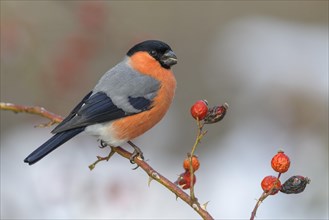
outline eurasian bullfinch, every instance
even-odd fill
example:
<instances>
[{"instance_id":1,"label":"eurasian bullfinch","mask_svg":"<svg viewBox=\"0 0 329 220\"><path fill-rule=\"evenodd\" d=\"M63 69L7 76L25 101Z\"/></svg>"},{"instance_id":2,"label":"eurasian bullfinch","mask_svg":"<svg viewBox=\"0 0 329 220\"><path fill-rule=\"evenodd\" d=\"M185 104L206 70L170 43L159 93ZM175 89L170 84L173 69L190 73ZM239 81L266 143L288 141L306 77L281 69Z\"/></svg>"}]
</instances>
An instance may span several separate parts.
<instances>
[{"instance_id":1,"label":"eurasian bullfinch","mask_svg":"<svg viewBox=\"0 0 329 220\"><path fill-rule=\"evenodd\" d=\"M64 143L78 134L84 131L99 138L102 145L118 146L131 140L141 135L151 128L161 120L167 111L173 99L176 86L176 81L170 66L177 64L177 58L170 46L163 42L155 40L149 40L140 43L132 47L127 53L123 60L103 75L93 90L86 95L82 100L70 113L52 132L55 135L47 141L29 155L24 161L30 165L35 163Z\"/></svg>"}]
</instances>

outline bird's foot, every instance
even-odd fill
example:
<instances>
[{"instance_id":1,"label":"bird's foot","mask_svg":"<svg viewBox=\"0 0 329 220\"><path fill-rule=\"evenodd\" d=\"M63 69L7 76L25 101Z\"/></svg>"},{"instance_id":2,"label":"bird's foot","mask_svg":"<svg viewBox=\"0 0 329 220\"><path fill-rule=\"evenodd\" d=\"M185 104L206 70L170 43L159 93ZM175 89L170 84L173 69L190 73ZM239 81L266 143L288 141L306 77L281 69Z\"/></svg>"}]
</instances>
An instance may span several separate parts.
<instances>
[{"instance_id":1,"label":"bird's foot","mask_svg":"<svg viewBox=\"0 0 329 220\"><path fill-rule=\"evenodd\" d=\"M100 139L100 144L99 148L104 148L108 146L109 146L105 141L101 140Z\"/></svg>"},{"instance_id":2,"label":"bird's foot","mask_svg":"<svg viewBox=\"0 0 329 220\"><path fill-rule=\"evenodd\" d=\"M138 157L142 159L143 161L144 159L143 153L139 147L138 147L130 141L126 142L134 148L134 152L133 152L131 157L130 158L130 162L131 164L135 164L134 159ZM137 167L135 169L139 167L137 165Z\"/></svg>"}]
</instances>

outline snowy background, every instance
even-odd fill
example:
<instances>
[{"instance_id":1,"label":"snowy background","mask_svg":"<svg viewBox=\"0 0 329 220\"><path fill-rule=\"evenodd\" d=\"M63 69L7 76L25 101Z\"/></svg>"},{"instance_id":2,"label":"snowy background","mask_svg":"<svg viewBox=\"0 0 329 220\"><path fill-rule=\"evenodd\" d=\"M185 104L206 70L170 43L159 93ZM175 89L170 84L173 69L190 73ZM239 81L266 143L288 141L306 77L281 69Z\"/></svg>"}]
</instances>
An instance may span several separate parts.
<instances>
[{"instance_id":1,"label":"snowy background","mask_svg":"<svg viewBox=\"0 0 329 220\"><path fill-rule=\"evenodd\" d=\"M289 171L282 176L283 181L296 174L311 177L311 183L302 194L292 195L278 194L267 199L258 210L257 219L328 219L328 1L211 1L207 2L187 1L174 2L126 1L1 1L1 68L1 101L21 104L42 106L64 116L94 85L102 74L122 59L129 48L137 42L147 39L159 39L169 43L179 58L179 63L173 68L178 82L175 101L165 118L154 129L133 141L142 148L145 156L151 166L173 181L183 172L182 163L193 144L196 131L195 123L189 114L190 107L197 99L206 99L212 105L228 102L231 108L222 122L207 127L208 133L197 151L202 166L197 173L196 194L201 203L209 201L208 210L216 219L248 219L257 199L262 193L260 183L264 176L276 174L270 167L270 159L282 148L292 161ZM109 149L99 149L95 138L84 135L79 135L35 165L29 166L23 163L23 159L32 151L49 138L51 129L33 128L37 124L47 121L42 118L30 115L1 112L1 219L109 219L113 218L190 219L200 218L192 209L155 181L148 187L148 176L140 169L133 171L129 161L116 155L107 163L102 162L91 172L87 166L96 160L96 155L106 156Z\"/></svg>"}]
</instances>

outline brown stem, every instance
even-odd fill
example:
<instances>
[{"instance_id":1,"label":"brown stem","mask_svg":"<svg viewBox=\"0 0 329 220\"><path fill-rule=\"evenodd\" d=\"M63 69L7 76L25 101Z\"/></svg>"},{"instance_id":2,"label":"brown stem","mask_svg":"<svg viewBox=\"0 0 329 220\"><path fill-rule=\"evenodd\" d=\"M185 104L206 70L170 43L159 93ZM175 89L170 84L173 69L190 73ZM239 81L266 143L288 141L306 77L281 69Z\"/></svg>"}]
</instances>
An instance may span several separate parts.
<instances>
[{"instance_id":1,"label":"brown stem","mask_svg":"<svg viewBox=\"0 0 329 220\"><path fill-rule=\"evenodd\" d=\"M256 204L253 210L251 215L250 220L254 220L255 216L256 216L257 210L261 203L270 195L271 195L274 190L278 190L276 188L277 182L278 182L281 175L281 173L279 173L277 179L273 185L273 187L267 192L263 192L259 199L258 199Z\"/></svg>"},{"instance_id":2,"label":"brown stem","mask_svg":"<svg viewBox=\"0 0 329 220\"><path fill-rule=\"evenodd\" d=\"M98 163L105 160L107 161L114 155L115 151L111 148L111 151L108 156L104 157L97 156L97 160L93 163L90 165L89 164L89 169L92 170L93 170Z\"/></svg>"},{"instance_id":3,"label":"brown stem","mask_svg":"<svg viewBox=\"0 0 329 220\"><path fill-rule=\"evenodd\" d=\"M0 102L0 109L3 110L7 110L12 111L16 113L20 113L23 112L38 115L46 118L50 120L50 122L41 126L50 126L54 124L59 123L63 120L63 117L62 117L51 112L42 107L34 106L30 106L18 105L10 103L6 103Z\"/></svg>"},{"instance_id":4,"label":"brown stem","mask_svg":"<svg viewBox=\"0 0 329 220\"><path fill-rule=\"evenodd\" d=\"M255 216L256 216L257 210L260 205L269 195L268 193L263 192L259 199L258 199L256 204L253 210L251 215L250 220L254 220Z\"/></svg>"},{"instance_id":5,"label":"brown stem","mask_svg":"<svg viewBox=\"0 0 329 220\"><path fill-rule=\"evenodd\" d=\"M190 175L190 183L191 181L190 189L190 196L192 201L197 201L196 196L195 198L194 187L194 172L192 164L192 158L195 152L195 151L201 140L206 133L207 132L203 132L203 129L204 123L202 122L197 118L197 123L198 129L197 136L195 142L193 146L190 154L188 154L189 161Z\"/></svg>"}]
</instances>

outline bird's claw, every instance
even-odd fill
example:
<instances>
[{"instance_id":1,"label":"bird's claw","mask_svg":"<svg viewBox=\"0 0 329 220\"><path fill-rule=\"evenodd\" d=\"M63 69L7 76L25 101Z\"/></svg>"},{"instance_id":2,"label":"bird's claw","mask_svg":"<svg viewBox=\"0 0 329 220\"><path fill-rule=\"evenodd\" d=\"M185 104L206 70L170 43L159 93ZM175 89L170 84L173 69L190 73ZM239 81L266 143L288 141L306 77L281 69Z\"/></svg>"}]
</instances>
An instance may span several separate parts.
<instances>
[{"instance_id":1,"label":"bird's claw","mask_svg":"<svg viewBox=\"0 0 329 220\"><path fill-rule=\"evenodd\" d=\"M144 159L143 153L138 147L138 150L135 149L133 153L130 158L130 162L131 164L135 164L134 160L136 159L134 158L138 158L138 157L142 159L143 161Z\"/></svg>"},{"instance_id":2,"label":"bird's claw","mask_svg":"<svg viewBox=\"0 0 329 220\"><path fill-rule=\"evenodd\" d=\"M109 146L105 141L101 140L100 139L100 144L99 148L104 148L108 146Z\"/></svg>"},{"instance_id":3,"label":"bird's claw","mask_svg":"<svg viewBox=\"0 0 329 220\"><path fill-rule=\"evenodd\" d=\"M141 151L142 150L130 141L128 141L129 146L130 145L134 148L134 152L132 154L130 158L130 162L131 164L135 164L134 160L138 157L142 159L140 160L144 160L143 152ZM138 168L140 166L136 166L138 167L134 168L134 170Z\"/></svg>"}]
</instances>

